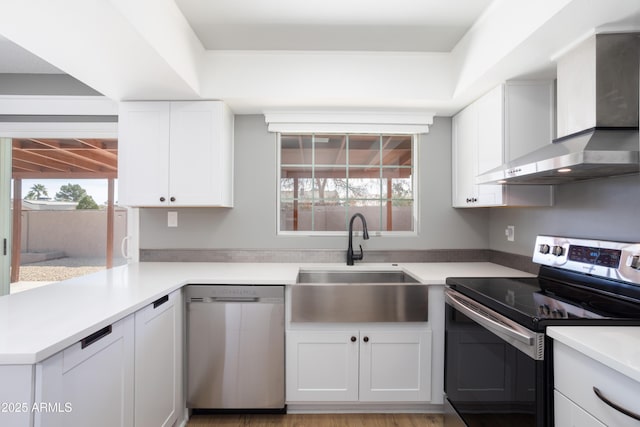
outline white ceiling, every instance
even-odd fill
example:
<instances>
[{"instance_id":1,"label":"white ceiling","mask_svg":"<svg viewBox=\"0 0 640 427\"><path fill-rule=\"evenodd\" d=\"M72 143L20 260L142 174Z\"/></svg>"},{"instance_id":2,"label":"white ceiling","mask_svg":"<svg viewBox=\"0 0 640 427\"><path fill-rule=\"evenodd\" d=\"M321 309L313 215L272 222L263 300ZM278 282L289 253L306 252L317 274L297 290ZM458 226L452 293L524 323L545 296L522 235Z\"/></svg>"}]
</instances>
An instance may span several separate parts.
<instances>
[{"instance_id":1,"label":"white ceiling","mask_svg":"<svg viewBox=\"0 0 640 427\"><path fill-rule=\"evenodd\" d=\"M205 49L210 50L258 50L349 51L449 52L493 0L396 0L392 2L377 2L369 0L303 0L272 0L268 1L242 0L174 0ZM0 73L63 74L61 70L4 37L0 33Z\"/></svg>"},{"instance_id":2,"label":"white ceiling","mask_svg":"<svg viewBox=\"0 0 640 427\"><path fill-rule=\"evenodd\" d=\"M251 114L279 109L416 110L450 116L494 86L509 79L555 77L555 54L596 31L640 31L640 0L218 0L124 0L43 2L38 0L3 3L0 9L0 33L12 42L0 37L0 73L66 73L113 100L223 99L236 113Z\"/></svg>"},{"instance_id":3,"label":"white ceiling","mask_svg":"<svg viewBox=\"0 0 640 427\"><path fill-rule=\"evenodd\" d=\"M175 0L178 6L205 48L211 50L292 50L438 52L448 52L452 49L491 2L490 0L397 0L384 2L367 0L274 0L266 1L244 0Z\"/></svg>"}]
</instances>

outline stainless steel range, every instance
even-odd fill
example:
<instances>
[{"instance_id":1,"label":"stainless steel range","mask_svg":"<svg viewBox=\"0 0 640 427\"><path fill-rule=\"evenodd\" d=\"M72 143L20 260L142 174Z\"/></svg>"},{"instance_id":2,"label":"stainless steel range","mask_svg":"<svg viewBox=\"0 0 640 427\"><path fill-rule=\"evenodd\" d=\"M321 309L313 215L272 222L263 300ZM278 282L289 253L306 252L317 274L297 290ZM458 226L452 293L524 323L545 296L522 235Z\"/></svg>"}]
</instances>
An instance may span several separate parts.
<instances>
[{"instance_id":1,"label":"stainless steel range","mask_svg":"<svg viewBox=\"0 0 640 427\"><path fill-rule=\"evenodd\" d=\"M553 384L552 341L544 333L549 325L577 326L598 325L640 326L640 244L546 236L537 236L532 260L541 265L536 278L448 278L446 294L446 352L445 381L446 403L445 426L495 426L542 427L553 426Z\"/></svg>"}]
</instances>

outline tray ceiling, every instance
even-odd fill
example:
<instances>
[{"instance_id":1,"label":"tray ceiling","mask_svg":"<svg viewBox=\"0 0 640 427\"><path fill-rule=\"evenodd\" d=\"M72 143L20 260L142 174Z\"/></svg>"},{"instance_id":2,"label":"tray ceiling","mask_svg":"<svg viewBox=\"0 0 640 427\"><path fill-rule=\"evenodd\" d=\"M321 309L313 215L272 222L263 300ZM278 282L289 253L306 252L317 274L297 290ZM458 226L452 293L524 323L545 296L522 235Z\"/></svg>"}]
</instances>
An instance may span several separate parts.
<instances>
[{"instance_id":1,"label":"tray ceiling","mask_svg":"<svg viewBox=\"0 0 640 427\"><path fill-rule=\"evenodd\" d=\"M392 51L449 52L490 4L492 0L399 0L391 2L364 0L306 0L273 0L266 2L257 2L253 0L175 0L178 6L205 48L211 50L316 50L349 51Z\"/></svg>"}]
</instances>

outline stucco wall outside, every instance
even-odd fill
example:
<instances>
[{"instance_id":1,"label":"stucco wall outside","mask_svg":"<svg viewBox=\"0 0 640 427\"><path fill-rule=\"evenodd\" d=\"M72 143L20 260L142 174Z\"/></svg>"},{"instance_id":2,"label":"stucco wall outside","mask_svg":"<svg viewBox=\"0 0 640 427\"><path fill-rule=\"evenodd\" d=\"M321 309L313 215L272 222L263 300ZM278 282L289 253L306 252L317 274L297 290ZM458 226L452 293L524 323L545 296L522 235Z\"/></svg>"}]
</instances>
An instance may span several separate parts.
<instances>
[{"instance_id":1,"label":"stucco wall outside","mask_svg":"<svg viewBox=\"0 0 640 427\"><path fill-rule=\"evenodd\" d=\"M21 252L38 252L63 251L68 257L105 257L106 251L107 211L103 210L72 210L68 211L22 211ZM120 248L122 240L126 234L126 209L116 209L114 220L114 257L120 257Z\"/></svg>"}]
</instances>

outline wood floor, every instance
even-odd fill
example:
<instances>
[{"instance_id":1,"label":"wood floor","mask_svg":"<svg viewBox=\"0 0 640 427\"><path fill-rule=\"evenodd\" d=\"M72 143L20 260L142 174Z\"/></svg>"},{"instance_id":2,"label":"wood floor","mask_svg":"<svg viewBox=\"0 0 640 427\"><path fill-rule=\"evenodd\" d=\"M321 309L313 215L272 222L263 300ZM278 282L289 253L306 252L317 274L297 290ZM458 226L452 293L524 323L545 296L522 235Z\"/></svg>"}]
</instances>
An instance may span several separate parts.
<instances>
[{"instance_id":1,"label":"wood floor","mask_svg":"<svg viewBox=\"0 0 640 427\"><path fill-rule=\"evenodd\" d=\"M188 423L188 427L284 427L443 427L442 415L432 414L289 414L285 415L193 415Z\"/></svg>"}]
</instances>

